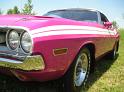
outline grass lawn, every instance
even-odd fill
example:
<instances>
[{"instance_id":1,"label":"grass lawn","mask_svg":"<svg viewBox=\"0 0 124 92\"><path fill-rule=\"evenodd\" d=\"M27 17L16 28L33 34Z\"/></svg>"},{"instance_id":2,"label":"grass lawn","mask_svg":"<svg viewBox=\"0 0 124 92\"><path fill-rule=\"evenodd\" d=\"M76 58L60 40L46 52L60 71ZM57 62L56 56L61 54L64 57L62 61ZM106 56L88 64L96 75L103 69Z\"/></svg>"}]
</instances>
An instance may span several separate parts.
<instances>
[{"instance_id":1,"label":"grass lawn","mask_svg":"<svg viewBox=\"0 0 124 92\"><path fill-rule=\"evenodd\" d=\"M96 66L95 71L90 77L85 89L85 91L90 92L124 92L124 30L120 29L122 30L119 30L121 36L120 41L120 46L118 54L119 53L117 56L117 59L115 60L111 60L105 59L105 58L99 61Z\"/></svg>"}]
</instances>

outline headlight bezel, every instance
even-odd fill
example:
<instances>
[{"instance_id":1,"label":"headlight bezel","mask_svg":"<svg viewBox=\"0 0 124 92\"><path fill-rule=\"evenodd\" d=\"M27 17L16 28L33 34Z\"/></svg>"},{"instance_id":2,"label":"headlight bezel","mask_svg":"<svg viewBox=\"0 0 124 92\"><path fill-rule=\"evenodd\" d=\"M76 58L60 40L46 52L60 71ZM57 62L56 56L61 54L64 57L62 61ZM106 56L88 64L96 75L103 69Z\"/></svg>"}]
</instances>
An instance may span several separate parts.
<instances>
[{"instance_id":1,"label":"headlight bezel","mask_svg":"<svg viewBox=\"0 0 124 92\"><path fill-rule=\"evenodd\" d=\"M32 53L33 44L32 39L30 35L27 31L25 31L21 33L20 38L20 46L21 50L25 53ZM25 50L23 45L22 44L23 35L25 35L23 34L27 33L30 39L31 44L30 42L31 46L30 48L29 51Z\"/></svg>"},{"instance_id":2,"label":"headlight bezel","mask_svg":"<svg viewBox=\"0 0 124 92\"><path fill-rule=\"evenodd\" d=\"M29 29L25 28L15 28L11 27L13 28L7 30L6 33L6 39L5 37L6 41L6 45L9 50L19 53L19 52L27 55L27 54L30 55L31 55L33 48L33 39L29 31ZM18 42L18 47L16 49L12 49L9 44L8 42L9 40L9 36L8 36L11 31L15 31L14 32L18 33L19 38L17 39L19 39L18 41L19 43ZM24 33L27 32L30 38L31 46L30 51L29 52L25 52L24 48L23 50L21 43L22 35Z\"/></svg>"},{"instance_id":3,"label":"headlight bezel","mask_svg":"<svg viewBox=\"0 0 124 92\"><path fill-rule=\"evenodd\" d=\"M16 30L12 29L13 30L9 30L6 35L6 41L7 47L11 50L15 51L19 48L20 44L20 38L19 34ZM17 44L16 48L15 48L10 45L10 42L9 37L12 32L15 32L18 36L17 41L18 39L18 44Z\"/></svg>"}]
</instances>

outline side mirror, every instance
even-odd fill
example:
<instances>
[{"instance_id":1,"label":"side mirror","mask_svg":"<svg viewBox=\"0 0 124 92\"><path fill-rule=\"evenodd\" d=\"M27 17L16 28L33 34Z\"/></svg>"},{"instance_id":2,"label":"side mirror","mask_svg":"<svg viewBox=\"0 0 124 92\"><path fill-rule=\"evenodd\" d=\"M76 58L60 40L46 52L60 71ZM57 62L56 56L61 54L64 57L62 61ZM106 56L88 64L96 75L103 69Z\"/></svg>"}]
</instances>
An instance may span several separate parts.
<instances>
[{"instance_id":1,"label":"side mirror","mask_svg":"<svg viewBox=\"0 0 124 92\"><path fill-rule=\"evenodd\" d=\"M104 26L107 28L108 28L112 27L112 23L110 22L104 22Z\"/></svg>"}]
</instances>

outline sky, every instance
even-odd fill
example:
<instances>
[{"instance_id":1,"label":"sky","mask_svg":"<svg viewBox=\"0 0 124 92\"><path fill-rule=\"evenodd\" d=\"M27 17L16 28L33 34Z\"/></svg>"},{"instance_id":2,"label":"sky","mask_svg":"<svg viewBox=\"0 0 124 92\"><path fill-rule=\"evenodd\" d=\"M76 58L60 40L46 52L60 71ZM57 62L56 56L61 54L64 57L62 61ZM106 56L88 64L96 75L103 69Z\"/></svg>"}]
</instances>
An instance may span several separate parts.
<instances>
[{"instance_id":1,"label":"sky","mask_svg":"<svg viewBox=\"0 0 124 92\"><path fill-rule=\"evenodd\" d=\"M37 15L42 15L49 11L58 9L73 8L87 8L96 9L100 11L105 14L110 21L114 21L113 20L117 21L117 22L119 26L119 27L123 27L124 29L124 18L121 16L124 15L124 0L32 0L33 7L33 11L37 13ZM21 9L25 6L23 5L28 1L26 0L0 0L0 8L5 14L6 12L6 10L12 8L16 5L17 6Z\"/></svg>"}]
</instances>

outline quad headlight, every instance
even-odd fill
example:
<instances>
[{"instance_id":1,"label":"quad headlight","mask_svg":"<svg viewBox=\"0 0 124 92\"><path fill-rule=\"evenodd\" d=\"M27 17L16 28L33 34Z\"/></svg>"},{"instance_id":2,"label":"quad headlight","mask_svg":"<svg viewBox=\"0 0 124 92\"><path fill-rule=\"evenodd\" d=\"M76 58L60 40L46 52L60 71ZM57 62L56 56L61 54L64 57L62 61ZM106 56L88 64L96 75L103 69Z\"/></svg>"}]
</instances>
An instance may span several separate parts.
<instances>
[{"instance_id":1,"label":"quad headlight","mask_svg":"<svg viewBox=\"0 0 124 92\"><path fill-rule=\"evenodd\" d=\"M16 50L19 46L19 34L14 30L12 30L8 32L7 35L7 39L6 40L8 41L6 41L9 48L13 50Z\"/></svg>"},{"instance_id":2,"label":"quad headlight","mask_svg":"<svg viewBox=\"0 0 124 92\"><path fill-rule=\"evenodd\" d=\"M20 47L24 53L31 53L32 47L32 40L28 32L26 32L26 31L22 33L20 31L19 33L15 30L11 30L7 32L6 39L6 43L9 49L14 50L19 50Z\"/></svg>"},{"instance_id":3,"label":"quad headlight","mask_svg":"<svg viewBox=\"0 0 124 92\"><path fill-rule=\"evenodd\" d=\"M24 52L29 53L31 51L32 47L32 41L30 35L29 36L28 32L23 32L21 36L20 45L21 43L21 48L22 48Z\"/></svg>"}]
</instances>

